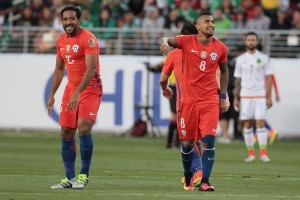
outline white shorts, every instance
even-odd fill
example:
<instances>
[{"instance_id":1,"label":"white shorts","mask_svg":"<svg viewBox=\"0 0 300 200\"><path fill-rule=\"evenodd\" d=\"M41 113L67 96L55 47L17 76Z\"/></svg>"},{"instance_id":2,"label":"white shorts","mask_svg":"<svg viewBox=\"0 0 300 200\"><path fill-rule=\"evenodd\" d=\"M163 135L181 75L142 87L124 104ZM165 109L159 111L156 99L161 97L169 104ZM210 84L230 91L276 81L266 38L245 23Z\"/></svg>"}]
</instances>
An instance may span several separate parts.
<instances>
[{"instance_id":1,"label":"white shorts","mask_svg":"<svg viewBox=\"0 0 300 200\"><path fill-rule=\"evenodd\" d=\"M266 110L267 108L266 103L266 99L264 98L241 98L240 103L240 120L262 119L265 119L266 115Z\"/></svg>"}]
</instances>

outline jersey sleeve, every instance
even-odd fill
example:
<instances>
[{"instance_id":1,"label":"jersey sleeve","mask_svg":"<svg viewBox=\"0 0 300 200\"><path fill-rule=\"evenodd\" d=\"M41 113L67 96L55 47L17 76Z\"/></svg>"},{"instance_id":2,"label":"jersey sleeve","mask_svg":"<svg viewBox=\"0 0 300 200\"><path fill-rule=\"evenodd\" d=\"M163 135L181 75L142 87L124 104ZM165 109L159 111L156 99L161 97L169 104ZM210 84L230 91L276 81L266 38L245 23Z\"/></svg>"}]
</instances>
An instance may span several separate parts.
<instances>
[{"instance_id":1,"label":"jersey sleeve","mask_svg":"<svg viewBox=\"0 0 300 200\"><path fill-rule=\"evenodd\" d=\"M171 75L172 72L174 68L174 61L173 63L174 57L174 53L173 55L172 50L168 55L164 64L163 69L162 67L162 72L163 72L167 75Z\"/></svg>"},{"instance_id":2,"label":"jersey sleeve","mask_svg":"<svg viewBox=\"0 0 300 200\"><path fill-rule=\"evenodd\" d=\"M84 53L85 55L94 54L98 54L98 42L96 38L92 35L88 35L82 40L84 48Z\"/></svg>"},{"instance_id":3,"label":"jersey sleeve","mask_svg":"<svg viewBox=\"0 0 300 200\"><path fill-rule=\"evenodd\" d=\"M177 48L179 49L183 49L183 44L186 44L189 37L190 39L191 35L179 35L175 37L176 40L178 44Z\"/></svg>"},{"instance_id":4,"label":"jersey sleeve","mask_svg":"<svg viewBox=\"0 0 300 200\"><path fill-rule=\"evenodd\" d=\"M60 45L59 44L60 40L57 40L56 45L56 56L57 58L61 58L62 60L62 58L60 51L60 46L59 48Z\"/></svg>"},{"instance_id":5,"label":"jersey sleeve","mask_svg":"<svg viewBox=\"0 0 300 200\"><path fill-rule=\"evenodd\" d=\"M219 61L220 64L224 63L228 61L227 54L228 51L226 46L222 43L222 50L221 55Z\"/></svg>"},{"instance_id":6,"label":"jersey sleeve","mask_svg":"<svg viewBox=\"0 0 300 200\"><path fill-rule=\"evenodd\" d=\"M239 58L237 58L235 66L234 77L237 78L241 78L242 74L241 62Z\"/></svg>"},{"instance_id":7,"label":"jersey sleeve","mask_svg":"<svg viewBox=\"0 0 300 200\"><path fill-rule=\"evenodd\" d=\"M274 74L274 70L271 61L270 63L270 59L271 58L267 57L265 67L265 75L270 75Z\"/></svg>"}]
</instances>

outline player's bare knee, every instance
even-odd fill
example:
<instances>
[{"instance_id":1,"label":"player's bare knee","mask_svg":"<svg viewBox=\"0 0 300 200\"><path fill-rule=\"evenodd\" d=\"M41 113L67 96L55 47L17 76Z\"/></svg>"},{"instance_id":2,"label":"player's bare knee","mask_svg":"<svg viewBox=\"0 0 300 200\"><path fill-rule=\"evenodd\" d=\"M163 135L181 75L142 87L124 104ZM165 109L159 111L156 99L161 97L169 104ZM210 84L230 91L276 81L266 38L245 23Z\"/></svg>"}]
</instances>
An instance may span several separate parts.
<instances>
[{"instance_id":1,"label":"player's bare knee","mask_svg":"<svg viewBox=\"0 0 300 200\"><path fill-rule=\"evenodd\" d=\"M89 119L80 118L78 121L78 133L79 135L83 135L90 134L93 126L93 122Z\"/></svg>"},{"instance_id":2,"label":"player's bare knee","mask_svg":"<svg viewBox=\"0 0 300 200\"><path fill-rule=\"evenodd\" d=\"M76 129L67 127L61 127L61 137L67 139L73 139L75 135L76 131Z\"/></svg>"},{"instance_id":3,"label":"player's bare knee","mask_svg":"<svg viewBox=\"0 0 300 200\"><path fill-rule=\"evenodd\" d=\"M83 135L90 134L92 129L92 126L88 124L83 124L80 126L78 126L78 133L80 136Z\"/></svg>"},{"instance_id":4,"label":"player's bare knee","mask_svg":"<svg viewBox=\"0 0 300 200\"><path fill-rule=\"evenodd\" d=\"M265 125L265 120L256 120L256 127L259 128L263 128Z\"/></svg>"},{"instance_id":5,"label":"player's bare knee","mask_svg":"<svg viewBox=\"0 0 300 200\"><path fill-rule=\"evenodd\" d=\"M184 145L186 147L193 147L194 145L194 140L184 140L186 141L182 141L182 145Z\"/></svg>"},{"instance_id":6,"label":"player's bare knee","mask_svg":"<svg viewBox=\"0 0 300 200\"><path fill-rule=\"evenodd\" d=\"M249 129L251 129L253 127L253 123L252 120L245 120L244 123L244 128Z\"/></svg>"}]
</instances>

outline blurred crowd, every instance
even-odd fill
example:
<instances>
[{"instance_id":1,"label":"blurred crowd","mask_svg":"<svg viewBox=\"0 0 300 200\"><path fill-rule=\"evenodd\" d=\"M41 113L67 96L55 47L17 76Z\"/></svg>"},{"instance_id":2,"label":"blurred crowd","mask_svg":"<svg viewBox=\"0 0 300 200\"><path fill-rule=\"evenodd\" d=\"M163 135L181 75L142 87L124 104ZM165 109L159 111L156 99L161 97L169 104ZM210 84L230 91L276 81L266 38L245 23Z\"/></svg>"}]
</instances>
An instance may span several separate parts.
<instances>
[{"instance_id":1,"label":"blurred crowd","mask_svg":"<svg viewBox=\"0 0 300 200\"><path fill-rule=\"evenodd\" d=\"M300 0L23 0L25 1L0 0L0 27L9 24L9 12L14 14L10 16L20 16L14 18L10 21L13 26L42 26L53 27L53 33L42 34L43 40L50 40L54 33L63 32L60 22L60 12L63 6L70 4L78 6L82 9L82 13L81 26L87 28L120 28L126 31L131 29L138 28L142 30L162 30L164 29L177 30L181 29L185 21L195 21L198 13L204 10L208 10L212 12L215 20L216 30L241 29L268 30L267 29L285 30L296 29L300 30ZM158 35L150 33L141 35L143 44L150 44L156 41ZM115 32L110 31L106 31L96 36L104 40L118 37ZM219 39L226 38L226 34L218 34ZM116 45L108 42L106 45ZM130 34L127 38L131 39Z\"/></svg>"}]
</instances>

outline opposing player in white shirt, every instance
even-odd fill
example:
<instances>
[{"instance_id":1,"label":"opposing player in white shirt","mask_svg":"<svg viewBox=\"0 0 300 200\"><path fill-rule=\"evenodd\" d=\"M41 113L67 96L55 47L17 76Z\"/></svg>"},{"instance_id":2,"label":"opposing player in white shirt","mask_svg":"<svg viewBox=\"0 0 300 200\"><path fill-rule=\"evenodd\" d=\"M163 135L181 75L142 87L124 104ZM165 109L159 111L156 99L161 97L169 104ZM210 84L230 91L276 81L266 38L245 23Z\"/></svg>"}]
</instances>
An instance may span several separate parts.
<instances>
[{"instance_id":1,"label":"opposing player in white shirt","mask_svg":"<svg viewBox=\"0 0 300 200\"><path fill-rule=\"evenodd\" d=\"M269 56L257 50L258 40L258 35L254 32L250 32L246 34L245 41L247 51L237 58L234 76L236 78L236 82L234 104L235 107L240 109L240 118L243 122L243 131L244 139L248 152L248 156L245 160L247 163L255 160L254 142L253 137L254 136L253 129L253 122L256 122L257 131L256 129L257 138L260 150L260 158L262 162L270 162L266 152L268 136L265 127L265 120L266 110L272 106L271 92L273 68L270 62Z\"/></svg>"}]
</instances>

